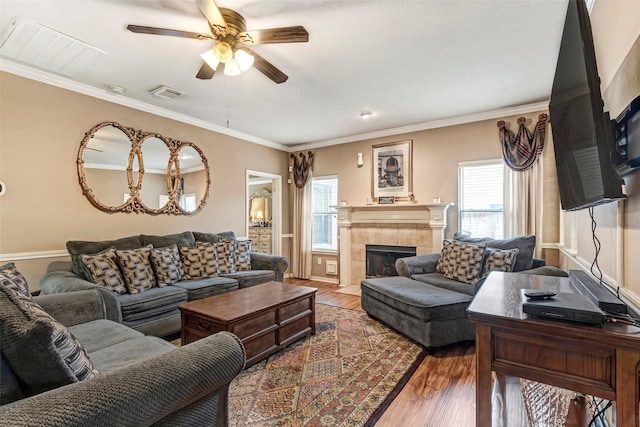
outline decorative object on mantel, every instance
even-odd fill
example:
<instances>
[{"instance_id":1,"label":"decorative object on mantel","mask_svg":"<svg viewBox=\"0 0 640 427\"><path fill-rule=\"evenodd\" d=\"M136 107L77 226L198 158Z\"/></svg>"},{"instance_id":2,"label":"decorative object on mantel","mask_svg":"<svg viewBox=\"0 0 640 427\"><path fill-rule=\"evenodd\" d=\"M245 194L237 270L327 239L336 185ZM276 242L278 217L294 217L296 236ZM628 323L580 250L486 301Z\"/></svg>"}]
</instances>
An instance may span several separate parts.
<instances>
[{"instance_id":1,"label":"decorative object on mantel","mask_svg":"<svg viewBox=\"0 0 640 427\"><path fill-rule=\"evenodd\" d=\"M523 171L529 169L534 163L543 150L548 115L543 113L538 116L538 120L533 135L525 125L526 117L518 117L517 122L519 127L517 136L507 128L505 121L501 120L497 122L504 161L510 168L516 171Z\"/></svg>"},{"instance_id":2,"label":"decorative object on mantel","mask_svg":"<svg viewBox=\"0 0 640 427\"><path fill-rule=\"evenodd\" d=\"M408 198L412 191L412 140L405 140L407 141L394 142L375 145L372 146L372 193L373 197L380 197L391 196Z\"/></svg>"},{"instance_id":3,"label":"decorative object on mantel","mask_svg":"<svg viewBox=\"0 0 640 427\"><path fill-rule=\"evenodd\" d=\"M395 197L391 196L388 196L384 197L379 197L378 200L378 204L394 204L395 202Z\"/></svg>"},{"instance_id":4,"label":"decorative object on mantel","mask_svg":"<svg viewBox=\"0 0 640 427\"><path fill-rule=\"evenodd\" d=\"M294 163L292 173L293 171L294 182L297 188L303 188L306 184L310 176L313 165L314 156L313 152L309 151L305 157L305 153L299 153L300 160L293 154L290 156L293 160Z\"/></svg>"},{"instance_id":5,"label":"decorative object on mantel","mask_svg":"<svg viewBox=\"0 0 640 427\"><path fill-rule=\"evenodd\" d=\"M201 149L193 143L165 137L156 133L143 131L123 126L115 122L102 122L86 132L80 146L77 158L77 166L79 182L84 194L94 207L108 213L145 213L153 215L165 214L180 215L193 215L205 206L209 195L210 179L208 162ZM148 185L143 186L143 178Z\"/></svg>"}]
</instances>

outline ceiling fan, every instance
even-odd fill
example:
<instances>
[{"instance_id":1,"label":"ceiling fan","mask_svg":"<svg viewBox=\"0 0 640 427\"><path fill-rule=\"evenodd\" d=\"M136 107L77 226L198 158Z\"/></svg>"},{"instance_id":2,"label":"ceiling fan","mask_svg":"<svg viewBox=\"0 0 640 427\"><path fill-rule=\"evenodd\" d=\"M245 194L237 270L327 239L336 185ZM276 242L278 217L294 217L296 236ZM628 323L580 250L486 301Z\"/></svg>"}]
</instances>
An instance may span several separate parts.
<instances>
[{"instance_id":1,"label":"ceiling fan","mask_svg":"<svg viewBox=\"0 0 640 427\"><path fill-rule=\"evenodd\" d=\"M128 25L127 29L135 33L171 36L215 41L213 48L202 54L204 62L196 76L200 79L211 79L218 69L224 64L224 74L231 76L239 75L253 66L277 84L284 83L289 77L268 61L250 49L249 46L260 44L308 42L309 34L303 26L296 26L250 31L246 31L246 21L241 15L231 9L219 8L213 0L194 0L208 21L212 34L207 34L177 30L135 25Z\"/></svg>"}]
</instances>

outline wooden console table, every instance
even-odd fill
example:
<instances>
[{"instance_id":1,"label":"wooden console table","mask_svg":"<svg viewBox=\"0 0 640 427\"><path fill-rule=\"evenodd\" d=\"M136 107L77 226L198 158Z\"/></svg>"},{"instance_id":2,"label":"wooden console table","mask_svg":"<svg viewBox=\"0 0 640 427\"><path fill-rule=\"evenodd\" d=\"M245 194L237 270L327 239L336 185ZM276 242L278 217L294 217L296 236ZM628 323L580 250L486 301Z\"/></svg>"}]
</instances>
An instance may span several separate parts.
<instances>
[{"instance_id":1,"label":"wooden console table","mask_svg":"<svg viewBox=\"0 0 640 427\"><path fill-rule=\"evenodd\" d=\"M617 425L639 427L639 383L640 343L639 328L619 324L607 324L601 328L560 321L533 318L523 313L520 289L528 288L548 290L559 292L575 292L568 278L492 272L475 296L468 309L468 315L476 325L476 427L490 427L492 423L491 396L492 372L523 378L615 401Z\"/></svg>"}]
</instances>

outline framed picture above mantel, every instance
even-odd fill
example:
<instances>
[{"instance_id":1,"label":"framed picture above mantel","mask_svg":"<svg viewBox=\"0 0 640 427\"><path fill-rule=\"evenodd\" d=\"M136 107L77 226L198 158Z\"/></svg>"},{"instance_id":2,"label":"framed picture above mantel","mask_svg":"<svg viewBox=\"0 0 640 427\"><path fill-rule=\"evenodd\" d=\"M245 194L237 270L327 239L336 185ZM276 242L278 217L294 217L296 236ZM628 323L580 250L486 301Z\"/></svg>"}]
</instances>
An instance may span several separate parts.
<instances>
[{"instance_id":1,"label":"framed picture above mantel","mask_svg":"<svg viewBox=\"0 0 640 427\"><path fill-rule=\"evenodd\" d=\"M412 140L396 142L372 145L372 196L377 198L392 197L410 197L412 193Z\"/></svg>"}]
</instances>

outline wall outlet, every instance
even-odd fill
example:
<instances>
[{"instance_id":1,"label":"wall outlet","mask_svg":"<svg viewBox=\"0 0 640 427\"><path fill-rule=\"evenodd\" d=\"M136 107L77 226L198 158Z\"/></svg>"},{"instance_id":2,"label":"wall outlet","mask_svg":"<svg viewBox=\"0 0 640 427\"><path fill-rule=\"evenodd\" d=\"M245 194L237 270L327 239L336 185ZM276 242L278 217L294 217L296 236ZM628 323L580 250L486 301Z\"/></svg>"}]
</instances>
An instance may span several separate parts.
<instances>
[{"instance_id":1,"label":"wall outlet","mask_svg":"<svg viewBox=\"0 0 640 427\"><path fill-rule=\"evenodd\" d=\"M317 259L317 264L320 265L322 264L322 259L323 258L319 257Z\"/></svg>"}]
</instances>

